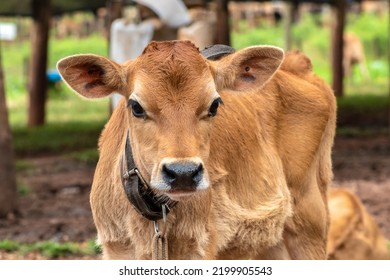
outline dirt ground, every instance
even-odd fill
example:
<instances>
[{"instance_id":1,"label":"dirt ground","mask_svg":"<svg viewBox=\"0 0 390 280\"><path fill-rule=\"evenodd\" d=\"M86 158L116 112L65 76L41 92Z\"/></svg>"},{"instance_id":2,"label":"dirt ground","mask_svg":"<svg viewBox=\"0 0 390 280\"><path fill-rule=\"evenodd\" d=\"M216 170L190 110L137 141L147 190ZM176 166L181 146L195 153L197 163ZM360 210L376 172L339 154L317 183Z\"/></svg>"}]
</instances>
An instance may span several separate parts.
<instances>
[{"instance_id":1,"label":"dirt ground","mask_svg":"<svg viewBox=\"0 0 390 280\"><path fill-rule=\"evenodd\" d=\"M390 239L390 137L387 135L373 135L368 137L352 138L340 137L336 138L333 153L334 187L346 187L354 191L360 198L367 209L374 217L387 239Z\"/></svg>"},{"instance_id":2,"label":"dirt ground","mask_svg":"<svg viewBox=\"0 0 390 280\"><path fill-rule=\"evenodd\" d=\"M92 219L89 203L90 187L94 171L94 166L78 162L72 158L64 157L43 156L24 159L30 167L18 173L18 182L25 186L25 194L19 199L19 214L0 221L0 239L10 239L22 242L34 242L43 240L84 242L96 237L96 231ZM390 240L390 142L387 135L374 135L357 138L336 137L333 155L334 177L334 187L344 186L355 191L369 211L375 218L386 237ZM0 252L0 259L9 257Z\"/></svg>"}]
</instances>

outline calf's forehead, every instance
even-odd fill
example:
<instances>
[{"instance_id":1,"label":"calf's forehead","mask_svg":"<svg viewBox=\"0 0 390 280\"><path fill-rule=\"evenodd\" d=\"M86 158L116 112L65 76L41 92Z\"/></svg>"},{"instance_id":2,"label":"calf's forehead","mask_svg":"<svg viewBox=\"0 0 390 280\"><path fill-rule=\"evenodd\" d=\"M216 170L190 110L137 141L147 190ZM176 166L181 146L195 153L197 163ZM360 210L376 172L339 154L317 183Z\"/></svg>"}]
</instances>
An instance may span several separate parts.
<instances>
[{"instance_id":1,"label":"calf's forehead","mask_svg":"<svg viewBox=\"0 0 390 280\"><path fill-rule=\"evenodd\" d=\"M215 87L212 75L208 64L199 51L193 44L188 42L175 41L173 42L158 42L150 44L144 51L142 55L137 59L135 71L133 72L134 90L138 95L147 95L153 99L166 98L182 98L197 99L211 94L215 91Z\"/></svg>"}]
</instances>

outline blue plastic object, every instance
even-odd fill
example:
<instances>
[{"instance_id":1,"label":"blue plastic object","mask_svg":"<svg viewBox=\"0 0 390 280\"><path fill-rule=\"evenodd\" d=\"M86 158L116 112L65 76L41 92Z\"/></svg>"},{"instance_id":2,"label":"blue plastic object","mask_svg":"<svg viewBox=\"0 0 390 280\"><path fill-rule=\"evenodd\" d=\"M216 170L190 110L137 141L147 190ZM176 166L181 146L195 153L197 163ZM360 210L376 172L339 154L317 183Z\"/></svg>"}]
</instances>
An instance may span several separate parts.
<instances>
[{"instance_id":1,"label":"blue plastic object","mask_svg":"<svg viewBox=\"0 0 390 280\"><path fill-rule=\"evenodd\" d=\"M48 70L47 73L47 78L49 82L54 83L60 82L62 80L60 75L58 71L56 70Z\"/></svg>"}]
</instances>

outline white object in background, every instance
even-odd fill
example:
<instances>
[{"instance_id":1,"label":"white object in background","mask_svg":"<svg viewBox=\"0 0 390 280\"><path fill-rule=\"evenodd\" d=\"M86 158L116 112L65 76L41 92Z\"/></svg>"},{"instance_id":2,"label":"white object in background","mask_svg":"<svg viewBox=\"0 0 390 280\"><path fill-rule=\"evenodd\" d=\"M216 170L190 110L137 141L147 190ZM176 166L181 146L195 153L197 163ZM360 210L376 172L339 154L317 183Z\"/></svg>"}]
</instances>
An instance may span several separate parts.
<instances>
[{"instance_id":1,"label":"white object in background","mask_svg":"<svg viewBox=\"0 0 390 280\"><path fill-rule=\"evenodd\" d=\"M191 22L191 18L185 5L182 0L132 0L137 3L145 6L152 10L160 18L163 23L172 28L178 28L185 25L189 24Z\"/></svg>"},{"instance_id":2,"label":"white object in background","mask_svg":"<svg viewBox=\"0 0 390 280\"><path fill-rule=\"evenodd\" d=\"M139 56L151 40L153 36L154 28L152 24L148 22L143 22L139 24L129 23L127 24L125 20L121 19L118 19L113 22L111 26L110 49L110 58L114 61L118 63L123 63L130 59L134 59ZM120 94L114 93L111 98L111 102L112 110L114 110L117 105L122 97Z\"/></svg>"},{"instance_id":3,"label":"white object in background","mask_svg":"<svg viewBox=\"0 0 390 280\"><path fill-rule=\"evenodd\" d=\"M12 41L16 39L17 31L16 24L14 23L0 23L0 40Z\"/></svg>"}]
</instances>

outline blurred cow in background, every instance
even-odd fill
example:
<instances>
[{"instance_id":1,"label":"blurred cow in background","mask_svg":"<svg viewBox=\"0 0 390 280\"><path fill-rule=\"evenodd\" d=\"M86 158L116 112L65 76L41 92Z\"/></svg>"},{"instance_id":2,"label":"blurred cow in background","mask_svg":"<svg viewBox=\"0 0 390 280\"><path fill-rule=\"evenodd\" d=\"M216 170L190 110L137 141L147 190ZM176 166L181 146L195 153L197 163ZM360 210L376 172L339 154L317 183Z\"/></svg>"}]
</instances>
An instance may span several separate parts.
<instances>
[{"instance_id":1,"label":"blurred cow in background","mask_svg":"<svg viewBox=\"0 0 390 280\"><path fill-rule=\"evenodd\" d=\"M214 11L200 7L189 9L189 13L191 20L191 24L185 27L181 27L178 31L177 35L179 40L189 40L201 50L208 46L214 44L215 36L216 14Z\"/></svg>"},{"instance_id":2,"label":"blurred cow in background","mask_svg":"<svg viewBox=\"0 0 390 280\"><path fill-rule=\"evenodd\" d=\"M364 48L362 43L359 37L352 33L349 32L344 34L344 57L343 62L344 74L346 78L351 78L352 80L353 74L353 68L355 65L359 67L360 73L363 78L368 78L368 71L366 66L366 62Z\"/></svg>"},{"instance_id":3,"label":"blurred cow in background","mask_svg":"<svg viewBox=\"0 0 390 280\"><path fill-rule=\"evenodd\" d=\"M390 259L389 250L387 247L387 242L383 234L374 219L369 213L360 200L353 192L343 188L334 188L329 191L328 201L330 216L330 224L327 249L329 259L340 260L373 260Z\"/></svg>"}]
</instances>

